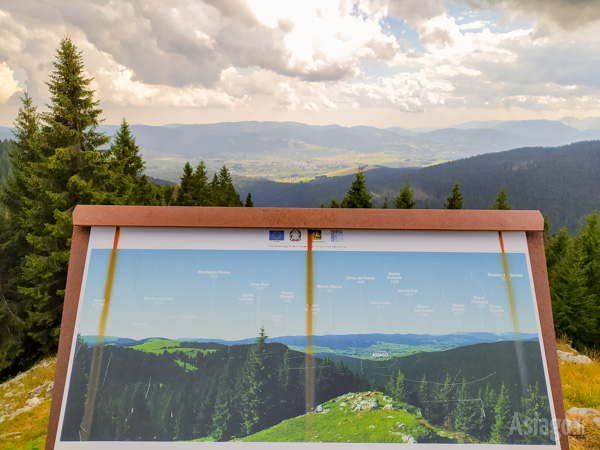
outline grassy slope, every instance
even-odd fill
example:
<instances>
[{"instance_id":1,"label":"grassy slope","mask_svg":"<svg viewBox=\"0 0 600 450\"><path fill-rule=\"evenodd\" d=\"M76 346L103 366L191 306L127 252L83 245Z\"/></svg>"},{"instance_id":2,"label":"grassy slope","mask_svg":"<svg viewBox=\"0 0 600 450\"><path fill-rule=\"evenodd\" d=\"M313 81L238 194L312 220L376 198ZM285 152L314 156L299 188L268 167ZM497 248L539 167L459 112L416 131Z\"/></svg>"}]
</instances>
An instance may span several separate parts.
<instances>
[{"instance_id":1,"label":"grassy slope","mask_svg":"<svg viewBox=\"0 0 600 450\"><path fill-rule=\"evenodd\" d=\"M416 441L455 442L464 440L457 434L432 426L416 412L415 408L394 403L394 410L384 410L383 406L393 402L380 392L368 392L366 393L350 393L331 400L322 404L322 413L312 413L287 420L275 426L240 440L252 442L339 442L366 443L370 442L393 443L407 442L412 436ZM354 410L361 401L367 403L375 398L380 406L358 411ZM402 409L404 407L412 412Z\"/></svg>"},{"instance_id":2,"label":"grassy slope","mask_svg":"<svg viewBox=\"0 0 600 450\"><path fill-rule=\"evenodd\" d=\"M56 364L56 357L40 362L28 371L0 385L0 449L4 450L11 445L21 448L25 447L26 443L38 439L42 439L40 448L44 448L50 410L51 398L51 391L48 393L48 386L53 383ZM42 401L39 405L27 411L15 414L20 409L26 406L27 401L35 395ZM39 395L34 389L40 389ZM32 391L37 393L30 396Z\"/></svg>"},{"instance_id":3,"label":"grassy slope","mask_svg":"<svg viewBox=\"0 0 600 450\"><path fill-rule=\"evenodd\" d=\"M564 404L566 412L572 407L591 408L600 411L600 352L595 351L589 355L595 361L591 364L559 363ZM584 424L586 432L585 436L569 436L569 442L571 450L595 450L600 449L600 428L593 423L593 416L567 416L571 420L576 420ZM576 353L570 346L568 342L561 340L557 344L559 350Z\"/></svg>"},{"instance_id":4,"label":"grassy slope","mask_svg":"<svg viewBox=\"0 0 600 450\"><path fill-rule=\"evenodd\" d=\"M165 350L169 353L182 352L194 358L200 352L205 355L208 353L214 353L216 349L209 349L191 348L185 346L186 341L177 340L161 339L150 339L142 344L130 347L133 349L156 354L162 354ZM174 361L179 365L186 368L189 371L194 371L198 369L195 366L185 363L180 360Z\"/></svg>"},{"instance_id":5,"label":"grassy slope","mask_svg":"<svg viewBox=\"0 0 600 450\"><path fill-rule=\"evenodd\" d=\"M134 349L157 354L162 354L165 350L169 353L182 352L194 357L200 352L205 355L208 353L214 353L216 349L204 349L187 347L184 345L187 341L163 339L152 339L138 345L130 347Z\"/></svg>"}]
</instances>

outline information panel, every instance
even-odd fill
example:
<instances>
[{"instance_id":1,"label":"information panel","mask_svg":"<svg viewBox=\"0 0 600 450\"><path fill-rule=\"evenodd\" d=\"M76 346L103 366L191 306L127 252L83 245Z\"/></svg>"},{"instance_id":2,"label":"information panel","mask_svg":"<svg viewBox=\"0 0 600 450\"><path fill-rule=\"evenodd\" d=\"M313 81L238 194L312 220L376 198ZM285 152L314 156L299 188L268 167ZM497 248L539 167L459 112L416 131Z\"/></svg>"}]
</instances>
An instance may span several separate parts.
<instances>
[{"instance_id":1,"label":"information panel","mask_svg":"<svg viewBox=\"0 0 600 450\"><path fill-rule=\"evenodd\" d=\"M401 443L417 444L422 448L478 448L482 446L500 449L560 448L559 430L538 310L527 238L525 231L458 231L303 228L199 228L91 226L55 437L55 449L151 448L312 448L336 448L351 442L356 449L383 449Z\"/></svg>"}]
</instances>

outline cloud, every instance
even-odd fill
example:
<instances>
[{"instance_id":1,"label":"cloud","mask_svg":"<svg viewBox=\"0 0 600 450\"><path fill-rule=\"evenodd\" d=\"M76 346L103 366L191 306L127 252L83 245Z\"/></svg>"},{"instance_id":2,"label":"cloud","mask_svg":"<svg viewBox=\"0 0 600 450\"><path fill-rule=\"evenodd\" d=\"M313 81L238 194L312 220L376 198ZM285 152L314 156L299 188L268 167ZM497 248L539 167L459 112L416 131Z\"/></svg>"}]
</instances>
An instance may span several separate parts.
<instances>
[{"instance_id":1,"label":"cloud","mask_svg":"<svg viewBox=\"0 0 600 450\"><path fill-rule=\"evenodd\" d=\"M89 0L76 2L23 0L0 6L0 102L5 101L24 85L38 102L48 102L47 86L58 41L68 34L82 52L86 69L95 80L93 87L103 104L142 107L179 107L255 111L258 120L267 109L293 121L293 117L280 112L340 112L377 108L411 112L428 111L432 108L503 108L515 106L534 111L596 107L600 82L600 42L592 25L600 16L600 2L580 0L465 0L473 9L467 12L462 1L424 0L226 0L119 1ZM533 21L511 20L524 15L532 16ZM493 23L502 11L504 23Z\"/></svg>"},{"instance_id":2,"label":"cloud","mask_svg":"<svg viewBox=\"0 0 600 450\"><path fill-rule=\"evenodd\" d=\"M4 103L8 101L15 93L22 91L17 80L14 79L14 71L10 69L8 65L4 62L0 64L0 103Z\"/></svg>"},{"instance_id":3,"label":"cloud","mask_svg":"<svg viewBox=\"0 0 600 450\"><path fill-rule=\"evenodd\" d=\"M512 16L519 13L528 15L542 20L546 19L555 23L565 30L572 31L592 23L600 21L600 2L597 0L466 0L469 5L474 8L483 8L499 6L504 10L507 15Z\"/></svg>"}]
</instances>

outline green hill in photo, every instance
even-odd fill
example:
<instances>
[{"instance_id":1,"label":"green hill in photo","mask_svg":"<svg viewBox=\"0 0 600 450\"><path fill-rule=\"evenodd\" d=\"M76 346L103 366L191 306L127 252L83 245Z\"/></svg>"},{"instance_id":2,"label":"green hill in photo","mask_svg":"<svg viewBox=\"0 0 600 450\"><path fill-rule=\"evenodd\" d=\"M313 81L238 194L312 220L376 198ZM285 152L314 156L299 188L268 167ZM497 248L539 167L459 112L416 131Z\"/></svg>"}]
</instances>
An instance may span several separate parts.
<instances>
[{"instance_id":1,"label":"green hill in photo","mask_svg":"<svg viewBox=\"0 0 600 450\"><path fill-rule=\"evenodd\" d=\"M351 443L439 443L476 442L466 434L452 432L433 426L422 417L419 409L405 404L396 402L381 392L359 392L345 394L317 406L314 412L284 421L279 424L249 436L240 440L246 442L328 442Z\"/></svg>"}]
</instances>

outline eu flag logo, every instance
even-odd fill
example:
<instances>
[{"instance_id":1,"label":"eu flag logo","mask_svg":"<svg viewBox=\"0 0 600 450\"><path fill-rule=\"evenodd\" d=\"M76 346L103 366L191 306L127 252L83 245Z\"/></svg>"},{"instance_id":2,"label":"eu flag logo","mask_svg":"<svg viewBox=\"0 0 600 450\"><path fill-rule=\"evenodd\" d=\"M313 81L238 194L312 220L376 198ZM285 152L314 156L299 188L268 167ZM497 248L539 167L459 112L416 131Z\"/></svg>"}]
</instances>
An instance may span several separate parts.
<instances>
[{"instance_id":1,"label":"eu flag logo","mask_svg":"<svg viewBox=\"0 0 600 450\"><path fill-rule=\"evenodd\" d=\"M284 239L284 230L270 230L269 233L269 240L278 241L283 241Z\"/></svg>"}]
</instances>

